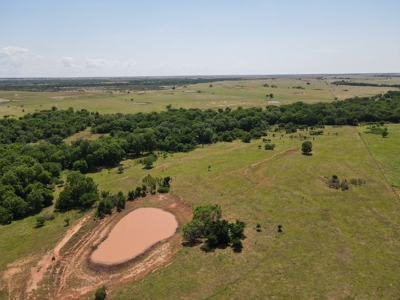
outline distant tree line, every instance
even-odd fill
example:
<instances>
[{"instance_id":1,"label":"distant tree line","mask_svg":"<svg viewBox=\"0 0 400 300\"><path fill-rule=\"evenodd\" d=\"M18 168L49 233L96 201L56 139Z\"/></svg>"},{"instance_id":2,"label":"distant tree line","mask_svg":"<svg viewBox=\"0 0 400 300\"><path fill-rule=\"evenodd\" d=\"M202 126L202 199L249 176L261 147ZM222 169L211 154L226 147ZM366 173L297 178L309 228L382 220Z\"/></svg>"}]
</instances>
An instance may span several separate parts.
<instances>
[{"instance_id":1,"label":"distant tree line","mask_svg":"<svg viewBox=\"0 0 400 300\"><path fill-rule=\"evenodd\" d=\"M155 78L149 77L147 78L130 79L124 78L97 78L77 79L73 78L69 79L27 79L23 80L19 79L6 79L0 80L0 90L7 91L28 91L39 92L62 91L80 90L89 89L123 90L158 90L163 89L167 86L182 86L201 83L208 83L220 81L232 81L243 80L243 78L236 77L214 78Z\"/></svg>"},{"instance_id":2,"label":"distant tree line","mask_svg":"<svg viewBox=\"0 0 400 300\"><path fill-rule=\"evenodd\" d=\"M400 84L381 84L369 83L353 82L347 81L341 80L343 81L336 81L331 83L334 85L339 85L356 86L363 86L380 87L391 87L400 88Z\"/></svg>"}]
</instances>

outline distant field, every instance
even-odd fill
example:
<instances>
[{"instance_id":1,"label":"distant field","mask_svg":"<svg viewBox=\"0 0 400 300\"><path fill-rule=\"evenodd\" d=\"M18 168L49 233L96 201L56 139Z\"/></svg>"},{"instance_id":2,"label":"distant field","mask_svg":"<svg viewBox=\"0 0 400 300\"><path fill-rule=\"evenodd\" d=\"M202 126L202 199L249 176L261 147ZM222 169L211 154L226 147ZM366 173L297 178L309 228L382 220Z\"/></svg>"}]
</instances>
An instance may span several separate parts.
<instances>
[{"instance_id":1,"label":"distant field","mask_svg":"<svg viewBox=\"0 0 400 300\"><path fill-rule=\"evenodd\" d=\"M309 103L333 101L336 96L339 100L358 96L370 96L387 92L389 88L340 86L328 85L330 83L346 77L340 77L326 76L324 80L313 77L298 77L282 76L275 79L254 79L250 80L213 82L211 88L209 83L196 84L174 89L151 91L134 91L127 93L96 90L83 92L10 92L0 91L0 98L12 101L0 103L0 117L7 115L21 116L26 113L32 113L37 110L50 109L55 106L59 109L66 109L70 107L103 113L126 113L147 112L164 110L166 105L170 104L176 108L187 108L214 109L230 107L263 107L270 105L288 104L299 101ZM367 77L359 75L354 81L388 82L388 80L374 77ZM394 77L389 83L400 83L400 77ZM293 87L301 87L305 89L293 89ZM273 93L273 98L265 97ZM266 83L271 87L263 87ZM278 88L271 88L274 84Z\"/></svg>"}]
</instances>

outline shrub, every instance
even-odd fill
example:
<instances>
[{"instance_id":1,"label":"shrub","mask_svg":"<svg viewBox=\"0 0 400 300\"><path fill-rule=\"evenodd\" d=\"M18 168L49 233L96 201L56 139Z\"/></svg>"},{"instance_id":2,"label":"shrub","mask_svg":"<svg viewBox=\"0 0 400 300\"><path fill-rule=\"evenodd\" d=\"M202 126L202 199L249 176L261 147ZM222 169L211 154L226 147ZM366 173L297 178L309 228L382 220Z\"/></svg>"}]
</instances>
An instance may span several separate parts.
<instances>
[{"instance_id":1,"label":"shrub","mask_svg":"<svg viewBox=\"0 0 400 300\"><path fill-rule=\"evenodd\" d=\"M264 150L274 150L275 146L275 144L274 144L269 143L265 144L264 148L266 149Z\"/></svg>"},{"instance_id":2,"label":"shrub","mask_svg":"<svg viewBox=\"0 0 400 300\"><path fill-rule=\"evenodd\" d=\"M36 219L36 227L40 227L44 226L44 224L46 220L44 216L38 216Z\"/></svg>"},{"instance_id":3,"label":"shrub","mask_svg":"<svg viewBox=\"0 0 400 300\"><path fill-rule=\"evenodd\" d=\"M95 300L104 300L106 297L106 293L107 287L103 285L103 286L97 289L95 293Z\"/></svg>"}]
</instances>

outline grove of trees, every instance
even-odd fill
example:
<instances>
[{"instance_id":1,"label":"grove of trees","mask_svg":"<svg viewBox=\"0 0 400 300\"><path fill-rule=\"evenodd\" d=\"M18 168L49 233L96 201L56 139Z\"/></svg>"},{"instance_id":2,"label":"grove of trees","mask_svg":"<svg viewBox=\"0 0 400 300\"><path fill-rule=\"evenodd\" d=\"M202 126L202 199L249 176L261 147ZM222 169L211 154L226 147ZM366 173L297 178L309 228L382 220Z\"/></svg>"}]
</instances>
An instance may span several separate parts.
<instances>
[{"instance_id":1,"label":"grove of trees","mask_svg":"<svg viewBox=\"0 0 400 300\"><path fill-rule=\"evenodd\" d=\"M240 251L243 247L241 241L244 237L243 233L246 226L244 222L238 220L234 223L230 223L226 220L221 220L222 214L222 210L220 206L215 204L213 205L197 206L193 212L193 218L182 227L182 232L184 237L189 244L194 244L201 238L206 239L201 248L205 252L213 251L216 247L221 246L223 247L230 244L235 251Z\"/></svg>"}]
</instances>

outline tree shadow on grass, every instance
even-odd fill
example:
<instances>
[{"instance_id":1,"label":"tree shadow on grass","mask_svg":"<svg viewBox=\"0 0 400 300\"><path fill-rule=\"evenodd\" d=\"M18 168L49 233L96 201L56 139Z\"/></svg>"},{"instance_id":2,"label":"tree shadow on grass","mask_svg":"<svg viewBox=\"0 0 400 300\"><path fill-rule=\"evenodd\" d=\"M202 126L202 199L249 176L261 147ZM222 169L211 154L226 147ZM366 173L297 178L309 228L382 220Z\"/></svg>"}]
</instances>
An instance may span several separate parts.
<instances>
[{"instance_id":1,"label":"tree shadow on grass","mask_svg":"<svg viewBox=\"0 0 400 300\"><path fill-rule=\"evenodd\" d=\"M182 242L181 245L185 247L194 247L199 245L203 243L202 241L197 240L194 242Z\"/></svg>"},{"instance_id":2,"label":"tree shadow on grass","mask_svg":"<svg viewBox=\"0 0 400 300\"><path fill-rule=\"evenodd\" d=\"M311 156L314 154L310 153L302 153L302 155L307 156Z\"/></svg>"}]
</instances>

